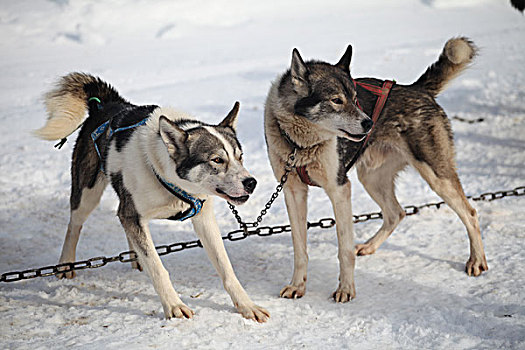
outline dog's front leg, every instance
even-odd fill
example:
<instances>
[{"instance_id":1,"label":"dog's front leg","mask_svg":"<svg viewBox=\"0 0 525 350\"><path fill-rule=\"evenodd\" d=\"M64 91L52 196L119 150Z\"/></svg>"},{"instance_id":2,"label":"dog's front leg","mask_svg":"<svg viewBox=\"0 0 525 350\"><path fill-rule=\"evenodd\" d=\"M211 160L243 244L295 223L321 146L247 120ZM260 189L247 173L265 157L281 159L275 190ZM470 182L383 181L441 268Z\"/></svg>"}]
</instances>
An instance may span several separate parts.
<instances>
[{"instance_id":1,"label":"dog's front leg","mask_svg":"<svg viewBox=\"0 0 525 350\"><path fill-rule=\"evenodd\" d=\"M119 208L119 218L131 243L134 248L139 260L140 265L144 267L153 283L155 289L161 300L165 316L168 320L173 317L182 318L193 318L194 312L184 304L177 293L174 289L169 277L169 273L164 267L156 250L149 231L147 223L141 221L138 216L130 217L122 215L122 212Z\"/></svg>"},{"instance_id":2,"label":"dog's front leg","mask_svg":"<svg viewBox=\"0 0 525 350\"><path fill-rule=\"evenodd\" d=\"M325 190L331 201L334 209L338 242L338 255L340 266L339 286L333 295L335 302L345 302L349 301L355 297L354 272L356 256L354 246L353 221L351 202L351 183L348 180L344 185L331 188Z\"/></svg>"},{"instance_id":3,"label":"dog's front leg","mask_svg":"<svg viewBox=\"0 0 525 350\"><path fill-rule=\"evenodd\" d=\"M283 288L280 292L280 297L295 299L304 296L306 288L308 259L307 248L307 207L308 187L295 176L290 177L284 189L285 201L290 222L293 246L294 250L294 269L291 283Z\"/></svg>"},{"instance_id":4,"label":"dog's front leg","mask_svg":"<svg viewBox=\"0 0 525 350\"><path fill-rule=\"evenodd\" d=\"M216 222L213 204L213 197L206 200L200 213L192 219L193 226L212 263L220 276L223 283L224 287L229 294L234 304L238 311L243 317L261 322L266 322L270 315L268 311L254 303L250 298L238 280L234 272L226 251L221 237L219 228Z\"/></svg>"}]
</instances>

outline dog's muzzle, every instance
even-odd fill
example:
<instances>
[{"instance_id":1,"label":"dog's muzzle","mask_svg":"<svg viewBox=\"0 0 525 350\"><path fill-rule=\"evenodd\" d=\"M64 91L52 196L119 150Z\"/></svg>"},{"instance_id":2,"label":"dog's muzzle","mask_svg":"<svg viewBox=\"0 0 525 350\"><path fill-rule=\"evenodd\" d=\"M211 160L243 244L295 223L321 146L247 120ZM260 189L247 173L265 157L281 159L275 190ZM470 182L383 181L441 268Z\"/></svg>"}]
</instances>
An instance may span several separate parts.
<instances>
[{"instance_id":1,"label":"dog's muzzle","mask_svg":"<svg viewBox=\"0 0 525 350\"><path fill-rule=\"evenodd\" d=\"M219 188L216 188L216 191L218 194L229 202L233 204L242 204L246 202L249 198L249 195L245 195L237 197L234 197L229 195Z\"/></svg>"}]
</instances>

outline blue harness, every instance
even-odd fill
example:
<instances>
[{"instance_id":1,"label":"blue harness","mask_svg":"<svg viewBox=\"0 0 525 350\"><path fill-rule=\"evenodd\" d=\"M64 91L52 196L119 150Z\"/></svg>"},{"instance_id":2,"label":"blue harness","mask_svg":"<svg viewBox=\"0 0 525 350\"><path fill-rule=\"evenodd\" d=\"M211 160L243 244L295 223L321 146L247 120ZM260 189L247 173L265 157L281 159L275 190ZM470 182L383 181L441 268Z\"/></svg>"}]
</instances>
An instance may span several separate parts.
<instances>
[{"instance_id":1,"label":"blue harness","mask_svg":"<svg viewBox=\"0 0 525 350\"><path fill-rule=\"evenodd\" d=\"M102 161L102 157L98 146L96 140L109 128L109 133L107 139L109 145L109 141L113 135L118 132L123 131L144 125L148 121L148 117L139 122L130 126L122 127L113 130L110 125L110 119L98 127L91 133L91 137L94 143L95 149L101 161L101 171L105 173L104 167L104 163Z\"/></svg>"},{"instance_id":2,"label":"blue harness","mask_svg":"<svg viewBox=\"0 0 525 350\"><path fill-rule=\"evenodd\" d=\"M190 205L190 208L166 219L170 220L183 221L196 215L201 211L204 200L194 197L182 189L171 183L163 179L152 167L152 170L156 176L156 177L166 190L184 202ZM100 170L105 174L104 164L100 150L96 142L99 137L109 129L106 146L108 145L111 138L115 133L127 130L141 126L145 124L150 117L146 117L138 123L128 126L118 128L113 130L110 125L110 119L95 129L91 134L95 149L99 157L101 163ZM123 110L121 113L127 110Z\"/></svg>"},{"instance_id":3,"label":"blue harness","mask_svg":"<svg viewBox=\"0 0 525 350\"><path fill-rule=\"evenodd\" d=\"M183 212L178 213L174 216L167 218L170 220L174 220L183 221L196 215L201 211L204 201L198 198L192 196L185 191L178 187L173 184L166 181L158 175L156 171L152 168L158 180L163 186L167 190L174 195L183 201L190 205L190 208Z\"/></svg>"}]
</instances>

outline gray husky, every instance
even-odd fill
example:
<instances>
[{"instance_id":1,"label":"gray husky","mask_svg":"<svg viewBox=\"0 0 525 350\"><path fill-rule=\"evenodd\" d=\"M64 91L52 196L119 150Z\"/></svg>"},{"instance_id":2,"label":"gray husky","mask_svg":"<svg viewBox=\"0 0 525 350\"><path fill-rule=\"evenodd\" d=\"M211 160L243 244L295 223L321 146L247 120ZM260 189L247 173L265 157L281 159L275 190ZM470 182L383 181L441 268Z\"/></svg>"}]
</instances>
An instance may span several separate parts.
<instances>
[{"instance_id":1,"label":"gray husky","mask_svg":"<svg viewBox=\"0 0 525 350\"><path fill-rule=\"evenodd\" d=\"M306 169L311 181L324 189L332 204L335 214L340 266L339 285L333 296L336 302L346 302L355 297L354 275L355 257L374 253L406 215L395 196L395 179L398 173L408 165L414 167L435 191L457 214L466 227L470 242L470 257L466 265L466 274L477 276L488 269L476 212L467 201L455 168L453 137L449 120L435 99L450 81L468 67L478 50L468 38L453 38L447 42L438 60L412 85L394 85L376 124L357 106L372 106L374 97L359 91L356 86L364 83L375 84L378 79L366 78L353 80L350 74L351 45L336 65L318 61L304 62L297 50L293 50L291 68L276 80L269 91L265 108L265 133L270 161L276 178L282 177L287 161L295 150L295 168L284 188L285 200L291 226L294 251L294 270L291 283L282 289L280 295L286 298L298 298L305 294L307 275L307 200L308 186L297 169ZM355 144L369 138L356 163L358 178L382 210L383 224L377 233L365 243L354 246L351 200L351 185L346 176L356 151Z\"/></svg>"},{"instance_id":2,"label":"gray husky","mask_svg":"<svg viewBox=\"0 0 525 350\"><path fill-rule=\"evenodd\" d=\"M152 240L148 227L149 220L168 218L182 220L191 217L194 229L239 313L246 318L265 322L270 315L267 311L253 303L237 279L226 252L214 214L213 196L219 196L234 204L243 204L256 187L256 181L243 166L241 146L236 137L236 125L239 108L238 102L219 125L204 124L183 113L153 105L136 106L123 99L114 88L98 78L82 73L71 73L60 80L56 88L47 94L45 101L49 117L45 126L36 131L36 135L47 140L63 139L81 126L74 149L71 169L72 179L70 220L60 259L61 264L75 261L76 248L82 226L88 216L97 205L106 186L110 181L119 198L118 216L127 236L130 249L136 252L139 261L132 264L137 269L145 268L160 298L166 317L192 318L194 312L184 304L172 286L168 272L163 266ZM63 272L59 277L73 278L74 272Z\"/></svg>"}]
</instances>

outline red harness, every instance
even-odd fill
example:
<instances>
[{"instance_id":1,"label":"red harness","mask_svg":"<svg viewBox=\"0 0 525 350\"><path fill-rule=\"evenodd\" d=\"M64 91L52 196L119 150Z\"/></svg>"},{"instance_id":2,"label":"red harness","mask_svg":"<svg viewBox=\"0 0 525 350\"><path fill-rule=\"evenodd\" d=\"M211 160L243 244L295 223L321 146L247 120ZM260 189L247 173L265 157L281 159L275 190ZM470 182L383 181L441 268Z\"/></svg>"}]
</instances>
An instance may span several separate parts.
<instances>
[{"instance_id":1,"label":"red harness","mask_svg":"<svg viewBox=\"0 0 525 350\"><path fill-rule=\"evenodd\" d=\"M392 87L395 83L395 81L388 80L384 81L381 87L366 83L353 80L355 87L359 86L377 96L378 96L371 116L373 123L372 127L365 139L361 141L361 145L351 161L346 167L346 171L350 170L360 156L372 133L375 125L384 107ZM320 187L310 178L305 165L296 168L297 173L302 182L310 186ZM363 111L363 109L357 99L357 107Z\"/></svg>"}]
</instances>

